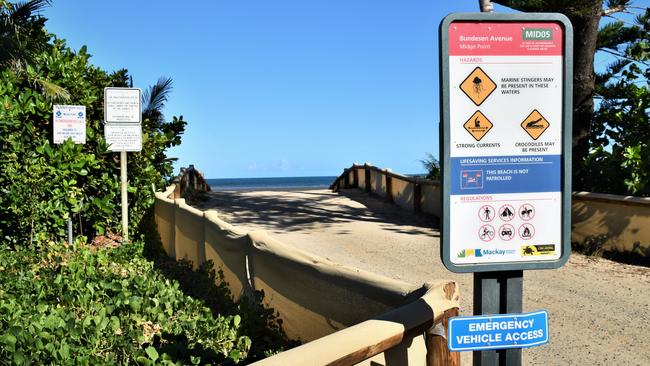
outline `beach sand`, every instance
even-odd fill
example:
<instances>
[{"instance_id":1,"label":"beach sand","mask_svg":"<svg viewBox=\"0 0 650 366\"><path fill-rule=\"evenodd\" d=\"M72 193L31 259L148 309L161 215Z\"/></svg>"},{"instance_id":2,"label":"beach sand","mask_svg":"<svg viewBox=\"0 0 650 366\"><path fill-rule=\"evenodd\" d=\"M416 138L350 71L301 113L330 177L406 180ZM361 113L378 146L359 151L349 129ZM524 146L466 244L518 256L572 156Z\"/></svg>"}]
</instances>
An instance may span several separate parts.
<instances>
[{"instance_id":1,"label":"beach sand","mask_svg":"<svg viewBox=\"0 0 650 366\"><path fill-rule=\"evenodd\" d=\"M359 190L347 190L340 194L325 190L306 190L302 191L288 191L210 192L209 199L196 207L216 209L224 220L248 230L264 230L285 243L345 265L370 271L415 284L434 279L446 278L458 281L461 291L461 315L472 315L472 274L456 274L448 271L441 263L439 233L434 219L410 213L380 199L370 197ZM523 350L523 364L548 365L650 365L650 348L646 345L650 319L650 268L623 264L573 253L568 263L558 270L524 271L524 311L548 310L549 316L550 342L546 345ZM463 364L471 364L471 353L462 353Z\"/></svg>"}]
</instances>

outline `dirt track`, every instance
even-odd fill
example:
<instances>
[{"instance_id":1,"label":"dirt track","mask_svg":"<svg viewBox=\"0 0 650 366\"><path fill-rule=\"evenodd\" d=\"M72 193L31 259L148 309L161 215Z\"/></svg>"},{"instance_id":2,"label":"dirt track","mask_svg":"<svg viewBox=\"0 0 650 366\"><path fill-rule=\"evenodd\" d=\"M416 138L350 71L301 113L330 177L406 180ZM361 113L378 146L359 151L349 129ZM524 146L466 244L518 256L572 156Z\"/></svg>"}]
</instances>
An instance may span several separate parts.
<instances>
[{"instance_id":1,"label":"dirt track","mask_svg":"<svg viewBox=\"0 0 650 366\"><path fill-rule=\"evenodd\" d=\"M472 315L472 274L459 275L446 270L439 259L439 233L431 219L415 215L356 190L340 195L327 190L309 191L213 192L201 208L215 208L227 222L249 229L264 229L283 242L343 264L371 271L416 284L430 279L447 278L458 281L461 291L461 314ZM650 326L650 268L627 265L606 260L573 254L565 266L557 270L526 271L524 275L524 312L546 309L549 313L550 341L548 345L523 350L523 364L550 365L650 365L650 348L647 343ZM463 364L471 365L471 353L462 353Z\"/></svg>"}]
</instances>

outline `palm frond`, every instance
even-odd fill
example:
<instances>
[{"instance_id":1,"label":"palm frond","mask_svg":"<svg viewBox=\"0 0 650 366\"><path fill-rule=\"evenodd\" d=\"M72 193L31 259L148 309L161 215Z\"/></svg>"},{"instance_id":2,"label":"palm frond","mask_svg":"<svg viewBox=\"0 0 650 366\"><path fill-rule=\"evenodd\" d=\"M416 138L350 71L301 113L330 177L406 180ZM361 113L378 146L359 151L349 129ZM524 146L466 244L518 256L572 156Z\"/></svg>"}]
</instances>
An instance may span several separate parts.
<instances>
[{"instance_id":1,"label":"palm frond","mask_svg":"<svg viewBox=\"0 0 650 366\"><path fill-rule=\"evenodd\" d=\"M66 89L47 80L39 78L34 81L40 85L41 89L46 97L51 100L56 101L69 101L71 97L70 93Z\"/></svg>"},{"instance_id":2,"label":"palm frond","mask_svg":"<svg viewBox=\"0 0 650 366\"><path fill-rule=\"evenodd\" d=\"M51 0L30 0L16 3L8 10L9 19L12 23L17 24L30 18L36 16L38 12L42 11L47 6L51 5Z\"/></svg>"},{"instance_id":3,"label":"palm frond","mask_svg":"<svg viewBox=\"0 0 650 366\"><path fill-rule=\"evenodd\" d=\"M150 117L148 118L162 116L162 110L173 87L173 80L168 77L160 77L155 85L151 86L144 91L142 95L143 115L145 118Z\"/></svg>"}]
</instances>

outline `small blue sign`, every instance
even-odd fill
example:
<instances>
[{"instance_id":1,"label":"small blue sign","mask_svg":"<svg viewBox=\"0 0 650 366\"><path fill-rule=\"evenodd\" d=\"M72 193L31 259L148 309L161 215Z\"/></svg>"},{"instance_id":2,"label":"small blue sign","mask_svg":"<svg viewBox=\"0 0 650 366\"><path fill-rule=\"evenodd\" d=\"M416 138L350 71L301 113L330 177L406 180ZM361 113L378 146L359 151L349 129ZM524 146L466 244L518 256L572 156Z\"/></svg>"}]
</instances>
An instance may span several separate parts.
<instances>
[{"instance_id":1,"label":"small blue sign","mask_svg":"<svg viewBox=\"0 0 650 366\"><path fill-rule=\"evenodd\" d=\"M448 331L448 346L451 351L471 351L513 348L523 348L541 345L548 343L548 313L543 310L537 312L518 314L501 314L461 317L454 317L449 320Z\"/></svg>"}]
</instances>

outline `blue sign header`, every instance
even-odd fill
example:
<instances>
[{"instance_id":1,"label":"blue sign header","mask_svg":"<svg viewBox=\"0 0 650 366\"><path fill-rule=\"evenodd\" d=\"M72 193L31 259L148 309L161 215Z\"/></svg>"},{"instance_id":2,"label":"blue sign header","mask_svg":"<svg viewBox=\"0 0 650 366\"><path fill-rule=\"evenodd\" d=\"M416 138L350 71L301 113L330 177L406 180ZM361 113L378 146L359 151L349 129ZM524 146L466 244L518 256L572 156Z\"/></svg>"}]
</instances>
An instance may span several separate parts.
<instances>
[{"instance_id":1,"label":"blue sign header","mask_svg":"<svg viewBox=\"0 0 650 366\"><path fill-rule=\"evenodd\" d=\"M503 156L481 157L451 157L450 162L450 190L453 195L516 193L547 192L561 192L561 155L539 155L537 156Z\"/></svg>"},{"instance_id":2,"label":"blue sign header","mask_svg":"<svg viewBox=\"0 0 650 366\"><path fill-rule=\"evenodd\" d=\"M451 351L468 351L531 347L548 343L549 338L548 331L548 313L543 310L538 312L518 314L500 314L464 317L454 317L449 320L448 331L448 346Z\"/></svg>"}]
</instances>

